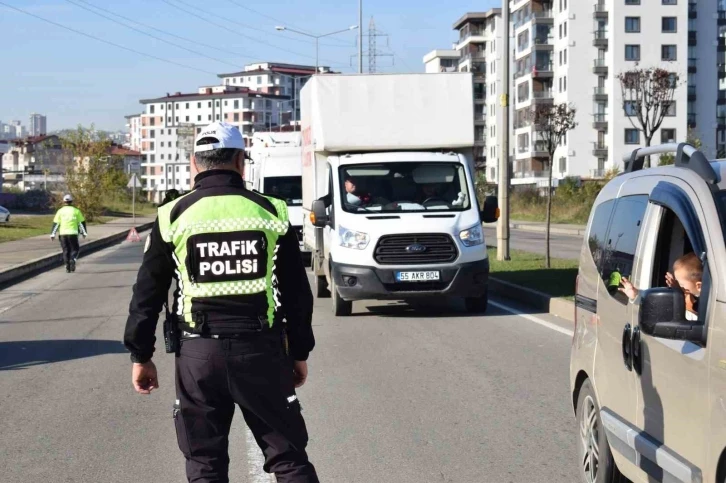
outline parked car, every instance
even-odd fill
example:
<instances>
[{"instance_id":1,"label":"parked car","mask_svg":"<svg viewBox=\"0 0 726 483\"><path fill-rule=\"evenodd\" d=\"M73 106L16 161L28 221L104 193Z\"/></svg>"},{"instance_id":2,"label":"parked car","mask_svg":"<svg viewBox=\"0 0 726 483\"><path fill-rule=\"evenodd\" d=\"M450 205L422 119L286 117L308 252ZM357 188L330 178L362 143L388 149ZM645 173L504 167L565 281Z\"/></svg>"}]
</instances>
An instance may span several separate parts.
<instances>
[{"instance_id":1,"label":"parked car","mask_svg":"<svg viewBox=\"0 0 726 483\"><path fill-rule=\"evenodd\" d=\"M726 162L710 162L693 146L672 144L636 150L626 162L625 172L607 183L593 206L581 254L576 293L575 327L571 353L571 394L579 429L580 465L584 482L616 482L623 476L633 481L725 482L726 478L726 243ZM673 285L665 279L676 261L687 255L692 260L703 272L689 274L701 279L700 295ZM676 154L675 166L643 169L645 155ZM630 281L637 290L637 296L626 295L623 291Z\"/></svg>"},{"instance_id":2,"label":"parked car","mask_svg":"<svg viewBox=\"0 0 726 483\"><path fill-rule=\"evenodd\" d=\"M0 223L6 223L10 221L10 211L4 207L0 206Z\"/></svg>"}]
</instances>

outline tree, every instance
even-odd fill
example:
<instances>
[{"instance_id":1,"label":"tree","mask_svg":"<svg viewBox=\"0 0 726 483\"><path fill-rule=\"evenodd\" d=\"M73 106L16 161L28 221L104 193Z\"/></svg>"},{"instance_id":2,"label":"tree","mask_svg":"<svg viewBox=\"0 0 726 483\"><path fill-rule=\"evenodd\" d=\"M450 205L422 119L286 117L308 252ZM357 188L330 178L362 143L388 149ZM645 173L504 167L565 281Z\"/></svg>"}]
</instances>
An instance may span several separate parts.
<instances>
[{"instance_id":1,"label":"tree","mask_svg":"<svg viewBox=\"0 0 726 483\"><path fill-rule=\"evenodd\" d=\"M662 68L641 68L636 65L634 69L617 75L620 83L623 103L623 109L631 124L634 128L643 133L646 147L651 146L652 138L659 129L665 117L674 106L674 95L679 82L678 74ZM650 156L645 159L645 168L650 167Z\"/></svg>"},{"instance_id":2,"label":"tree","mask_svg":"<svg viewBox=\"0 0 726 483\"><path fill-rule=\"evenodd\" d=\"M102 214L105 189L108 185L106 180L109 170L108 153L111 146L110 140L101 140L95 132L93 124L89 130L79 125L77 129L61 138L62 145L67 154L65 161L65 176L68 189L74 198L74 203L84 214L90 222Z\"/></svg>"},{"instance_id":3,"label":"tree","mask_svg":"<svg viewBox=\"0 0 726 483\"><path fill-rule=\"evenodd\" d=\"M574 129L577 125L575 120L576 110L573 106L562 103L547 105L534 105L530 111L530 120L534 127L538 140L543 146L548 155L548 179L546 221L546 249L545 258L546 268L551 268L550 243L550 237L552 202L552 178L554 154L568 132Z\"/></svg>"},{"instance_id":4,"label":"tree","mask_svg":"<svg viewBox=\"0 0 726 483\"><path fill-rule=\"evenodd\" d=\"M687 137L685 142L691 145L697 149L699 149L702 147L702 143L700 139L696 135L693 130L689 128ZM660 155L659 166L663 166L672 165L675 163L675 156L671 153Z\"/></svg>"}]
</instances>

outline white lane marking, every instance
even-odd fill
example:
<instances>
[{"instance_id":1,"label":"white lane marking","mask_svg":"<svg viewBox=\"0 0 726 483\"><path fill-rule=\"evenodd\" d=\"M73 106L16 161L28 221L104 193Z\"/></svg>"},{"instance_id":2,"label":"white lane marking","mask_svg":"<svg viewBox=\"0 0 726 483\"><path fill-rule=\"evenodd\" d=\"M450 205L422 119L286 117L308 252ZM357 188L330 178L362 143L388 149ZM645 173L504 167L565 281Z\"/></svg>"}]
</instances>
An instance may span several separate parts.
<instances>
[{"instance_id":1,"label":"white lane marking","mask_svg":"<svg viewBox=\"0 0 726 483\"><path fill-rule=\"evenodd\" d=\"M489 301L489 304L500 309L523 318L529 321L571 337L574 335L573 331L564 328L552 323L531 315L523 313L519 310L497 302Z\"/></svg>"},{"instance_id":2,"label":"white lane marking","mask_svg":"<svg viewBox=\"0 0 726 483\"><path fill-rule=\"evenodd\" d=\"M275 483L276 481L275 477L266 473L263 468L264 462L264 457L252 433L249 428L245 426L245 434L247 450L247 460L248 474L250 478L250 483Z\"/></svg>"}]
</instances>

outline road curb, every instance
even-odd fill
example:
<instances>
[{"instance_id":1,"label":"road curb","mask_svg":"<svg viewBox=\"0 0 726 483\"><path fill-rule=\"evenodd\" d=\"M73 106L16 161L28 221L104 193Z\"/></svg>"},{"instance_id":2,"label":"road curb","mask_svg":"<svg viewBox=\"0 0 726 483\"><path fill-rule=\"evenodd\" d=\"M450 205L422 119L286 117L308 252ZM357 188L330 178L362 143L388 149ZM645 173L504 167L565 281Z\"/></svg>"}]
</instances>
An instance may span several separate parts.
<instances>
[{"instance_id":1,"label":"road curb","mask_svg":"<svg viewBox=\"0 0 726 483\"><path fill-rule=\"evenodd\" d=\"M575 307L573 302L562 298L552 297L541 292L524 287L495 278L489 278L489 292L499 297L522 303L536 310L554 315L570 322L574 323L574 311Z\"/></svg>"},{"instance_id":2,"label":"road curb","mask_svg":"<svg viewBox=\"0 0 726 483\"><path fill-rule=\"evenodd\" d=\"M37 258L5 270L0 271L0 289L10 286L37 275L49 269L55 268L63 265L63 257L61 252L55 254ZM125 231L94 240L82 246L79 256L81 258L97 251L111 246L125 240L128 234L127 229ZM136 228L139 232L151 229L154 223L154 221L136 226Z\"/></svg>"},{"instance_id":3,"label":"road curb","mask_svg":"<svg viewBox=\"0 0 726 483\"><path fill-rule=\"evenodd\" d=\"M584 236L586 232L586 228L564 228L556 226L551 226L551 234L555 234L573 236ZM515 223L510 223L510 229L533 232L544 233L547 228L543 225L538 225Z\"/></svg>"}]
</instances>

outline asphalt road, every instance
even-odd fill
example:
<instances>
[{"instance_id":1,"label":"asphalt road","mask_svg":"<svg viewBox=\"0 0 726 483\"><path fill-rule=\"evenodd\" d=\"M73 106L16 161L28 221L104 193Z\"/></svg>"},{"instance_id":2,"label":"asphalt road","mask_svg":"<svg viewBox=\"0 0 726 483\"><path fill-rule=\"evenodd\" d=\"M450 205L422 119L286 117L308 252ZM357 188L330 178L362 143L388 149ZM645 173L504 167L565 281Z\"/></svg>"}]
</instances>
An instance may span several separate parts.
<instances>
[{"instance_id":1,"label":"asphalt road","mask_svg":"<svg viewBox=\"0 0 726 483\"><path fill-rule=\"evenodd\" d=\"M544 255L545 251L545 235L544 233L521 230L510 230L510 249L527 251L537 253ZM567 259L578 259L582 245L583 238L578 236L551 234L551 252L553 257ZM496 246L497 240L496 227L485 226L485 240L489 246Z\"/></svg>"},{"instance_id":2,"label":"asphalt road","mask_svg":"<svg viewBox=\"0 0 726 483\"><path fill-rule=\"evenodd\" d=\"M315 321L317 348L311 357L309 382L299 392L311 437L309 452L324 483L516 482L577 482L576 430L568 395L569 325L547 315L519 316L495 302L487 317L468 317L455 302L412 307L401 303L355 303L355 316L337 319L330 315L329 301L318 300ZM135 395L130 384L130 361L120 341L132 285L142 252L142 244L122 244L81 259L75 275L57 269L0 292L0 480L30 483L65 482L109 483L134 481L160 483L184 481L183 460L177 446L171 417L174 399L172 357L157 353L161 388L149 397ZM260 469L260 451L248 442L248 435L238 412L231 436L232 481L248 483L270 482Z\"/></svg>"}]
</instances>

